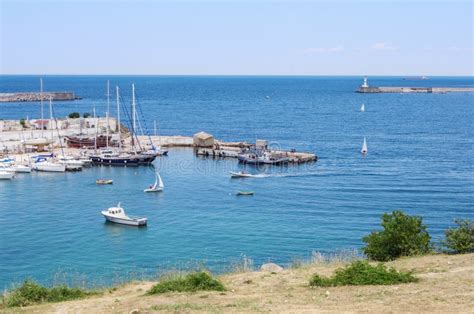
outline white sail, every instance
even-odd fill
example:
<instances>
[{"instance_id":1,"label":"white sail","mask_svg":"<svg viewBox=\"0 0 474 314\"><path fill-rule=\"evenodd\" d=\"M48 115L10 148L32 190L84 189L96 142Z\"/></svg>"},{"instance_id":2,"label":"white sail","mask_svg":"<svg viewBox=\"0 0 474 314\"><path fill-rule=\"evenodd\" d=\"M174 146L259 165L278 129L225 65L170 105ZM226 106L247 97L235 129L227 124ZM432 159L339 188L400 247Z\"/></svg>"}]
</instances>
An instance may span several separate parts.
<instances>
[{"instance_id":1,"label":"white sail","mask_svg":"<svg viewBox=\"0 0 474 314\"><path fill-rule=\"evenodd\" d=\"M366 105L362 104L360 110L361 112L365 112L365 106Z\"/></svg>"},{"instance_id":2,"label":"white sail","mask_svg":"<svg viewBox=\"0 0 474 314\"><path fill-rule=\"evenodd\" d=\"M143 191L146 192L158 192L163 190L164 189L164 185L160 175L159 176L159 172L155 172L155 181L153 185Z\"/></svg>"},{"instance_id":3,"label":"white sail","mask_svg":"<svg viewBox=\"0 0 474 314\"><path fill-rule=\"evenodd\" d=\"M361 151L362 154L366 154L368 153L367 142L366 144L366 139L364 136L364 140L363 145Z\"/></svg>"},{"instance_id":4,"label":"white sail","mask_svg":"<svg viewBox=\"0 0 474 314\"><path fill-rule=\"evenodd\" d=\"M158 185L160 189L163 189L164 188L164 184L159 173L157 171L156 174L159 181L159 185Z\"/></svg>"}]
</instances>

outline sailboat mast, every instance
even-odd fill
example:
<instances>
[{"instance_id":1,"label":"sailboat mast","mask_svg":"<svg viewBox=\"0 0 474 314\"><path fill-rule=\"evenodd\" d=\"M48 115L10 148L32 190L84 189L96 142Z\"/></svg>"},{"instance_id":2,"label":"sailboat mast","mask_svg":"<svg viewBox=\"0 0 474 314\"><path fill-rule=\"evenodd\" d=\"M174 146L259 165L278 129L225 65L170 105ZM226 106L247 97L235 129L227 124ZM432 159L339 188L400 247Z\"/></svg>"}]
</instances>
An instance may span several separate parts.
<instances>
[{"instance_id":1,"label":"sailboat mast","mask_svg":"<svg viewBox=\"0 0 474 314\"><path fill-rule=\"evenodd\" d=\"M117 122L118 136L119 150L121 150L121 134L120 117L120 109L119 92L119 88L120 87L116 86L116 94L117 112Z\"/></svg>"},{"instance_id":2,"label":"sailboat mast","mask_svg":"<svg viewBox=\"0 0 474 314\"><path fill-rule=\"evenodd\" d=\"M109 147L109 130L110 126L109 122L110 104L110 81L107 81L107 102L106 121L107 125L106 130L106 147Z\"/></svg>"},{"instance_id":3,"label":"sailboat mast","mask_svg":"<svg viewBox=\"0 0 474 314\"><path fill-rule=\"evenodd\" d=\"M156 119L155 121L154 119L154 135L156 138L157 134Z\"/></svg>"},{"instance_id":4,"label":"sailboat mast","mask_svg":"<svg viewBox=\"0 0 474 314\"><path fill-rule=\"evenodd\" d=\"M134 147L134 138L136 131L136 123L135 118L136 114L135 109L136 111L135 102L135 86L136 85L132 84L132 147Z\"/></svg>"},{"instance_id":5,"label":"sailboat mast","mask_svg":"<svg viewBox=\"0 0 474 314\"><path fill-rule=\"evenodd\" d=\"M43 122L44 118L43 101L43 82L41 77L40 79L40 94L41 112L41 136L43 139L44 135L44 127Z\"/></svg>"},{"instance_id":6,"label":"sailboat mast","mask_svg":"<svg viewBox=\"0 0 474 314\"><path fill-rule=\"evenodd\" d=\"M49 126L51 130L51 137L52 145L54 145L54 135L53 122L52 105L52 96L49 97L49 102L50 118L50 122Z\"/></svg>"}]
</instances>

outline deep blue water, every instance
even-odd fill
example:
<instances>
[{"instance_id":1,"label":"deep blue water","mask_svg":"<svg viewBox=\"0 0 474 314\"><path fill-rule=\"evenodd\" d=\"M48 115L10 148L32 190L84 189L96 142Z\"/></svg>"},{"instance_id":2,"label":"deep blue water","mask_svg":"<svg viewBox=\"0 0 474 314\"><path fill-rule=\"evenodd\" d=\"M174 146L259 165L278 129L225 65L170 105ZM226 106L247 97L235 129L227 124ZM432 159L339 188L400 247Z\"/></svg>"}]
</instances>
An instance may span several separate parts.
<instances>
[{"instance_id":1,"label":"deep blue water","mask_svg":"<svg viewBox=\"0 0 474 314\"><path fill-rule=\"evenodd\" d=\"M217 160L196 158L190 149L172 149L169 157L156 161L166 186L164 193L147 196L142 190L154 180L149 168L127 169L91 168L80 173L19 175L12 182L0 182L0 289L29 276L46 283L63 280L66 272L75 282L83 280L90 285L101 285L135 276L150 275L177 267L187 267L203 262L214 271L221 271L245 255L253 259L256 265L268 261L288 264L294 257L308 257L312 251L328 252L362 247L361 238L378 227L381 213L398 209L422 216L436 242L457 217L474 219L474 132L472 124L474 120L473 94L463 93L433 94L381 94L365 95L353 93L363 78L357 77L286 77L44 76L45 90L70 90L84 98L80 101L55 103L56 115L63 116L73 111L91 112L94 105L99 115L104 113L106 102L106 79L120 86L125 100L130 101L131 83L135 83L140 104L145 112L148 126L156 119L162 135L188 135L203 130L220 139L253 141L262 138L282 147L314 152L321 158L316 164L262 169L269 177L244 180L229 180L228 171L241 168L235 159ZM150 226L140 229L104 224L100 211L119 202L132 214L148 216ZM383 86L473 86L474 79L437 77L424 81L404 81L397 77L371 77L368 84ZM37 118L40 111L38 103L0 104L0 119ZM0 92L39 90L39 78L34 76L0 76ZM114 186L95 186L95 180L100 177L114 178ZM369 154L363 159L359 152L364 135L368 140ZM254 197L237 197L232 194L241 189L256 191ZM358 112L362 102L366 103L366 113Z\"/></svg>"}]
</instances>

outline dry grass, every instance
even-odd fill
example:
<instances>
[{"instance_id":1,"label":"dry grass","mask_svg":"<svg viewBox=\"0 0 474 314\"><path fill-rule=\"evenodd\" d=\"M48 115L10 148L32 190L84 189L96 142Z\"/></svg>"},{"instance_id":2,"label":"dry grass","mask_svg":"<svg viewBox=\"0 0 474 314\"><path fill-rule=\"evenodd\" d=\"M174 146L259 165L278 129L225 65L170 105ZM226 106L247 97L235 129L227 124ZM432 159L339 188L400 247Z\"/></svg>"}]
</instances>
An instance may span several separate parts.
<instances>
[{"instance_id":1,"label":"dry grass","mask_svg":"<svg viewBox=\"0 0 474 314\"><path fill-rule=\"evenodd\" d=\"M170 293L152 296L145 296L145 292L155 283L151 282L139 282L126 285L103 295L82 300L36 306L14 310L15 312L58 313L128 313L136 308L142 313L224 313L274 312L281 313L348 312L471 312L474 307L474 254L462 255L430 255L421 257L403 258L386 264L399 270L414 271L420 282L388 286L349 286L326 288L310 288L307 281L315 272L329 277L341 263L320 262L315 264L306 264L301 267L287 269L280 273L275 274L254 271L225 275L220 278L228 291L222 292Z\"/></svg>"}]
</instances>

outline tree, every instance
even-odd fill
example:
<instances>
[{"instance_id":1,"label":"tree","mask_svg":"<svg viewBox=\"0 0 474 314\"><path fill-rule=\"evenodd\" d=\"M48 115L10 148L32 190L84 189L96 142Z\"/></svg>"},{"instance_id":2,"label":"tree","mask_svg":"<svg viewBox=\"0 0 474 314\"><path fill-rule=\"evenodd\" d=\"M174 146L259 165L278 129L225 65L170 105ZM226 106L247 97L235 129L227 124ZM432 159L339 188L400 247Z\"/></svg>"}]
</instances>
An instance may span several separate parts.
<instances>
[{"instance_id":1,"label":"tree","mask_svg":"<svg viewBox=\"0 0 474 314\"><path fill-rule=\"evenodd\" d=\"M21 121L19 122L22 127L22 128L26 128L26 120L23 118L19 120Z\"/></svg>"},{"instance_id":2,"label":"tree","mask_svg":"<svg viewBox=\"0 0 474 314\"><path fill-rule=\"evenodd\" d=\"M91 114L86 112L86 113L83 114L83 118L87 118L91 116Z\"/></svg>"},{"instance_id":3,"label":"tree","mask_svg":"<svg viewBox=\"0 0 474 314\"><path fill-rule=\"evenodd\" d=\"M73 112L69 114L68 117L72 119L75 119L80 118L80 114L77 112Z\"/></svg>"},{"instance_id":4,"label":"tree","mask_svg":"<svg viewBox=\"0 0 474 314\"><path fill-rule=\"evenodd\" d=\"M445 231L445 235L446 239L444 243L449 250L455 253L465 253L474 252L474 221L466 219L467 220L457 219L456 218L455 223L459 226L456 228L450 228Z\"/></svg>"},{"instance_id":5,"label":"tree","mask_svg":"<svg viewBox=\"0 0 474 314\"><path fill-rule=\"evenodd\" d=\"M426 229L426 226L422 224L422 218L417 216L410 216L405 214L401 211L396 210L389 214L385 213L382 217L381 224L384 230L380 231L374 231L369 235L364 237L363 240L367 245L363 250L367 257L373 260L384 261L392 260L402 256L408 256L425 254L431 251L430 236Z\"/></svg>"}]
</instances>

